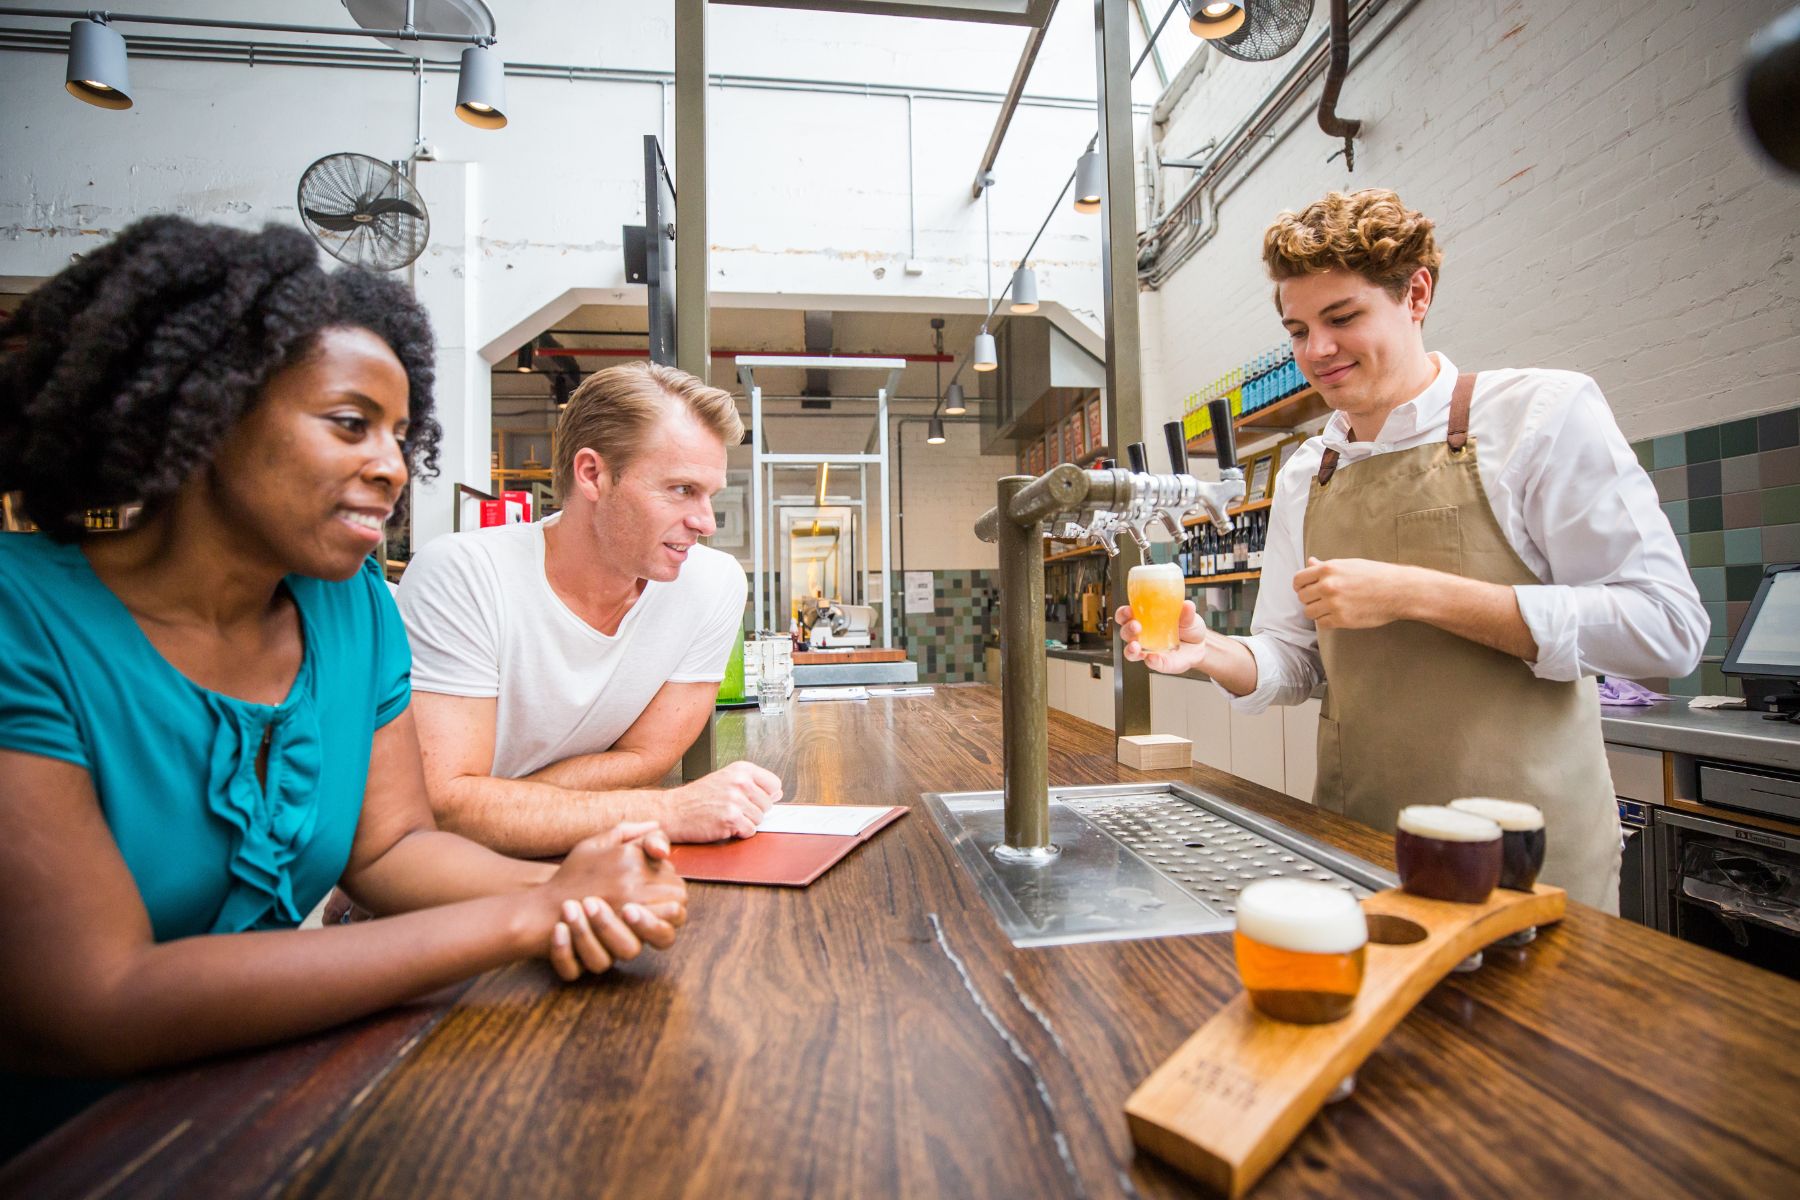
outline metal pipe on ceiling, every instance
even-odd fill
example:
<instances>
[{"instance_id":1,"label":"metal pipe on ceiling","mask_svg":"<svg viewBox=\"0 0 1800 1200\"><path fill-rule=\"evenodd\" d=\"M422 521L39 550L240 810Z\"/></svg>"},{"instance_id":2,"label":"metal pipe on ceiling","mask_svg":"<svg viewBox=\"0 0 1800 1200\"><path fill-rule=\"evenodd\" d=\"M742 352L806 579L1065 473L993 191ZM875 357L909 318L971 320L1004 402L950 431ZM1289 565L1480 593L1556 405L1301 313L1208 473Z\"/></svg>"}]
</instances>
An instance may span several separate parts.
<instances>
[{"instance_id":1,"label":"metal pipe on ceiling","mask_svg":"<svg viewBox=\"0 0 1800 1200\"><path fill-rule=\"evenodd\" d=\"M218 39L135 37L129 43L133 58L185 62L240 62L250 66L283 65L355 70L414 71L414 58L379 46L363 49ZM708 86L733 89L934 100L942 102L993 104L1004 101L1004 92L929 86L925 87L805 78L716 74L708 74ZM506 76L594 83L634 83L661 87L673 84L673 72L642 69L509 61L505 65ZM66 54L69 39L66 31L8 27L0 29L0 50ZM1025 107L1089 111L1093 101L1076 97L1025 94L1018 102ZM457 74L458 63L426 60L424 70L431 73ZM1152 105L1137 105L1138 112L1147 114ZM29 10L30 16L45 16L41 10ZM374 37L382 31L356 31ZM1 15L20 9L0 9Z\"/></svg>"}]
</instances>

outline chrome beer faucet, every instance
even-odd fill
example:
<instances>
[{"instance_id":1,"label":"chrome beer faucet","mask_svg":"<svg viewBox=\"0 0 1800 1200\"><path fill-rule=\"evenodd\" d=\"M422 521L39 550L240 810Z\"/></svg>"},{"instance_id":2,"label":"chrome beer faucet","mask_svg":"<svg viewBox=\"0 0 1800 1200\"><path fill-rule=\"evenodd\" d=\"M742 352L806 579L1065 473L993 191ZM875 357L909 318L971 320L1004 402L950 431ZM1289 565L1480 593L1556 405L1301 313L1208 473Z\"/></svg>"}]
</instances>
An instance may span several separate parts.
<instances>
[{"instance_id":1,"label":"chrome beer faucet","mask_svg":"<svg viewBox=\"0 0 1800 1200\"><path fill-rule=\"evenodd\" d=\"M1229 507L1245 498L1244 477L1235 460L1228 404L1222 400L1211 403L1221 480L1205 483L1189 474L1182 422L1168 422L1164 427L1172 468L1170 475L1151 475L1142 442L1128 447L1132 469L1087 470L1064 463L1037 477L1007 476L997 481L998 504L975 522L976 536L999 544L1003 678L1004 835L995 855L1010 862L1045 864L1058 854L1049 837L1043 533L1056 530L1104 546L1110 556L1117 556L1119 534L1128 534L1142 551L1149 549L1148 526L1155 521L1179 540L1184 517L1204 511L1224 530L1232 529Z\"/></svg>"}]
</instances>

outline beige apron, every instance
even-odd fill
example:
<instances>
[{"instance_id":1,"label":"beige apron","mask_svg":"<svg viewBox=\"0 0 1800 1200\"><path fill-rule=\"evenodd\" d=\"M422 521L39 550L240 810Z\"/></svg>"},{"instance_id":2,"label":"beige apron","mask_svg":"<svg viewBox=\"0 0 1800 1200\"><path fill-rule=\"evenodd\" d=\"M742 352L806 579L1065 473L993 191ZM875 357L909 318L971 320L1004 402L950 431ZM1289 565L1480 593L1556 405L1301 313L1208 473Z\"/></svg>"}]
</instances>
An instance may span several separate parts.
<instances>
[{"instance_id":1,"label":"beige apron","mask_svg":"<svg viewBox=\"0 0 1800 1200\"><path fill-rule=\"evenodd\" d=\"M1392 831L1400 807L1482 795L1539 805L1546 817L1548 853L1540 881L1565 888L1572 898L1616 914L1621 842L1614 793L1604 752L1595 679L1561 682L1539 679L1522 660L1423 623L1404 621L1373 629L1318 629L1327 687L1319 730L1316 805ZM1508 586L1541 583L1507 542L1487 500L1476 465L1477 444L1466 435L1475 375L1463 374L1455 382L1447 441L1368 458L1337 470L1338 452L1328 450L1311 487L1304 525L1304 554L1320 559L1357 558L1413 565Z\"/></svg>"}]
</instances>

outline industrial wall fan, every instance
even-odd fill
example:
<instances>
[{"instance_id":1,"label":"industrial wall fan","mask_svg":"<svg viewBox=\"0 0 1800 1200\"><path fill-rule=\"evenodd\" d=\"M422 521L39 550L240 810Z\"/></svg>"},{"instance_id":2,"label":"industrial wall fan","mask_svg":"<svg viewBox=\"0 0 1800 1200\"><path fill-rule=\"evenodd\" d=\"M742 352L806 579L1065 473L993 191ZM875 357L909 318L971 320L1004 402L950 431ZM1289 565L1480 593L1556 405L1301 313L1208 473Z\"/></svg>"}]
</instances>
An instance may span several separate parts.
<instances>
[{"instance_id":1,"label":"industrial wall fan","mask_svg":"<svg viewBox=\"0 0 1800 1200\"><path fill-rule=\"evenodd\" d=\"M1255 4L1245 3L1245 21L1236 31L1209 43L1223 53L1243 61L1262 62L1278 58L1295 49L1310 21L1315 0L1261 0Z\"/></svg>"},{"instance_id":2,"label":"industrial wall fan","mask_svg":"<svg viewBox=\"0 0 1800 1200\"><path fill-rule=\"evenodd\" d=\"M394 271L413 262L426 246L431 225L423 200L401 168L366 155L344 152L323 157L305 169L298 186L297 206L308 232L333 256L352 265L383 271Z\"/></svg>"}]
</instances>

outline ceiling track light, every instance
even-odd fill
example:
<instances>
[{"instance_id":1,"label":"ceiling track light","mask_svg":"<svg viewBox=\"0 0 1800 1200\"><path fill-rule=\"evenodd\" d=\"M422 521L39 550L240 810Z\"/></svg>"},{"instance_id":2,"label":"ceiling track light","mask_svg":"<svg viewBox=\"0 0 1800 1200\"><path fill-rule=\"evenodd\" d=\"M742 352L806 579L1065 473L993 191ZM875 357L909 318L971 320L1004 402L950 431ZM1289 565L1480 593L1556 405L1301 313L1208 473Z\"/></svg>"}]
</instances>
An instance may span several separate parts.
<instances>
[{"instance_id":1,"label":"ceiling track light","mask_svg":"<svg viewBox=\"0 0 1800 1200\"><path fill-rule=\"evenodd\" d=\"M1036 312L1039 306L1037 284L1034 271L1022 263L1013 274L1010 289L1010 312L1017 314L1027 314Z\"/></svg>"},{"instance_id":2,"label":"ceiling track light","mask_svg":"<svg viewBox=\"0 0 1800 1200\"><path fill-rule=\"evenodd\" d=\"M492 130L504 128L509 121L505 113L504 62L486 45L470 46L462 52L455 112L459 119L478 128Z\"/></svg>"},{"instance_id":3,"label":"ceiling track light","mask_svg":"<svg viewBox=\"0 0 1800 1200\"><path fill-rule=\"evenodd\" d=\"M996 370L998 365L995 340L984 325L974 340L971 367L978 372L986 372Z\"/></svg>"},{"instance_id":4,"label":"ceiling track light","mask_svg":"<svg viewBox=\"0 0 1800 1200\"><path fill-rule=\"evenodd\" d=\"M943 421L938 415L934 414L929 420L928 431L926 440L929 445L942 445L946 440L945 431Z\"/></svg>"},{"instance_id":5,"label":"ceiling track light","mask_svg":"<svg viewBox=\"0 0 1800 1200\"><path fill-rule=\"evenodd\" d=\"M961 416L967 412L967 408L964 390L960 382L952 382L943 398L943 414L951 416Z\"/></svg>"},{"instance_id":6,"label":"ceiling track light","mask_svg":"<svg viewBox=\"0 0 1800 1200\"><path fill-rule=\"evenodd\" d=\"M1104 168L1098 150L1088 150L1078 160L1075 176L1074 209L1078 212L1091 214L1100 211L1105 189Z\"/></svg>"},{"instance_id":7,"label":"ceiling track light","mask_svg":"<svg viewBox=\"0 0 1800 1200\"><path fill-rule=\"evenodd\" d=\"M95 106L111 110L125 110L133 107L129 84L127 50L124 38L107 24L95 20L76 20L71 27L65 90L78 99Z\"/></svg>"},{"instance_id":8,"label":"ceiling track light","mask_svg":"<svg viewBox=\"0 0 1800 1200\"><path fill-rule=\"evenodd\" d=\"M1207 40L1216 40L1237 32L1245 22L1245 5L1229 0L1183 0L1188 13L1190 29L1195 35Z\"/></svg>"}]
</instances>

